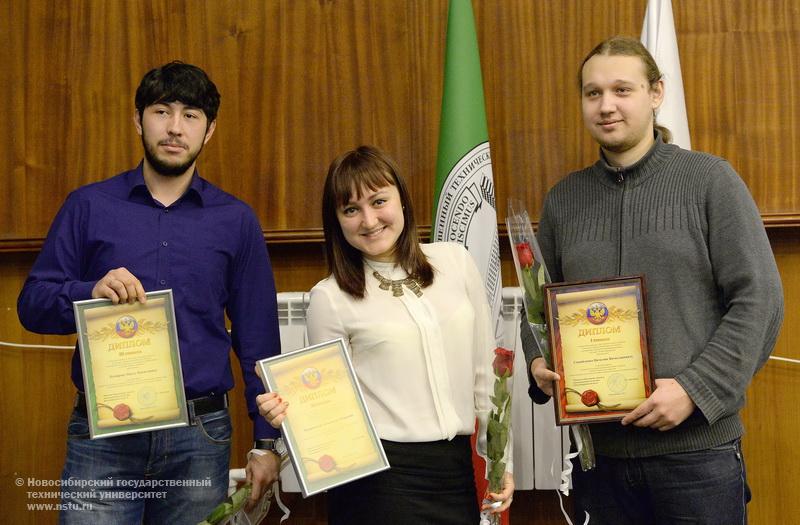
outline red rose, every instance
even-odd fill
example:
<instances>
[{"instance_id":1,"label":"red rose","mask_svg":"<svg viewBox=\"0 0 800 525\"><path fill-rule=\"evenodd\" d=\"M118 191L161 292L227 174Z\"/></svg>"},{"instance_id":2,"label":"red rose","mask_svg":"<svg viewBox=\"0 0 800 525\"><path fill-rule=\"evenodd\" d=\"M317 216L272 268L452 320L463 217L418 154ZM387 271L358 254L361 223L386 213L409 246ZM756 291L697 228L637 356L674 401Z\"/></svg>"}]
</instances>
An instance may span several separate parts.
<instances>
[{"instance_id":1,"label":"red rose","mask_svg":"<svg viewBox=\"0 0 800 525\"><path fill-rule=\"evenodd\" d=\"M513 372L514 352L501 347L495 348L495 357L493 363L493 367L495 374L499 377L503 376L507 371L510 376Z\"/></svg>"},{"instance_id":2,"label":"red rose","mask_svg":"<svg viewBox=\"0 0 800 525\"><path fill-rule=\"evenodd\" d=\"M131 416L131 409L127 404L121 403L116 405L113 409L113 416L117 419L121 421L128 420Z\"/></svg>"},{"instance_id":3,"label":"red rose","mask_svg":"<svg viewBox=\"0 0 800 525\"><path fill-rule=\"evenodd\" d=\"M530 244L527 242L516 243L516 249L519 263L522 268L527 268L533 265L534 261L534 257L531 248Z\"/></svg>"},{"instance_id":4,"label":"red rose","mask_svg":"<svg viewBox=\"0 0 800 525\"><path fill-rule=\"evenodd\" d=\"M598 393L593 390L585 390L581 395L581 400L584 405L589 407L594 406L599 404L599 397Z\"/></svg>"},{"instance_id":5,"label":"red rose","mask_svg":"<svg viewBox=\"0 0 800 525\"><path fill-rule=\"evenodd\" d=\"M324 455L319 458L318 463L320 468L325 472L330 472L336 468L336 463L334 459L329 455Z\"/></svg>"}]
</instances>

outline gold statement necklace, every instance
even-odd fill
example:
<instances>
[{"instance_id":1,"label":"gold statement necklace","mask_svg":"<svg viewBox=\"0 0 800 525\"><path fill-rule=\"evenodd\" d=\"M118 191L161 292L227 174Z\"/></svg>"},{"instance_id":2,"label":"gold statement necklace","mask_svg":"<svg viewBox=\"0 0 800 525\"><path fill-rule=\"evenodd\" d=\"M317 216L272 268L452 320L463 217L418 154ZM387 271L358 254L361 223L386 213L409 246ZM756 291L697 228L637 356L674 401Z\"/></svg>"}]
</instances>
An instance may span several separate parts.
<instances>
[{"instance_id":1,"label":"gold statement necklace","mask_svg":"<svg viewBox=\"0 0 800 525\"><path fill-rule=\"evenodd\" d=\"M385 277L372 266L369 262L365 260L366 264L373 270L372 274L379 282L379 288L386 291L391 290L393 297L399 297L404 295L403 286L407 288L418 297L422 297L423 293L420 282L416 279L410 276L403 279L389 279Z\"/></svg>"}]
</instances>

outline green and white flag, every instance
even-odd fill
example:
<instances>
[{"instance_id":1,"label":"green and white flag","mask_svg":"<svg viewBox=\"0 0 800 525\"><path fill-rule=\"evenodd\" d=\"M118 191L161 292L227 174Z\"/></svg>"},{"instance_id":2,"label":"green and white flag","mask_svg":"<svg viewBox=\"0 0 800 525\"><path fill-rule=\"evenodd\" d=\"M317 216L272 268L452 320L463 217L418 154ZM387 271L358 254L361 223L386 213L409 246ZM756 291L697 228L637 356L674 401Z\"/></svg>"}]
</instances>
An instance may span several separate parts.
<instances>
[{"instance_id":1,"label":"green and white flag","mask_svg":"<svg viewBox=\"0 0 800 525\"><path fill-rule=\"evenodd\" d=\"M467 0L451 0L449 4L443 93L434 203L433 240L458 242L464 245L473 257L483 277L495 324L495 336L499 345L502 338L500 317L502 281L500 271L496 205L478 45L471 2Z\"/></svg>"}]
</instances>

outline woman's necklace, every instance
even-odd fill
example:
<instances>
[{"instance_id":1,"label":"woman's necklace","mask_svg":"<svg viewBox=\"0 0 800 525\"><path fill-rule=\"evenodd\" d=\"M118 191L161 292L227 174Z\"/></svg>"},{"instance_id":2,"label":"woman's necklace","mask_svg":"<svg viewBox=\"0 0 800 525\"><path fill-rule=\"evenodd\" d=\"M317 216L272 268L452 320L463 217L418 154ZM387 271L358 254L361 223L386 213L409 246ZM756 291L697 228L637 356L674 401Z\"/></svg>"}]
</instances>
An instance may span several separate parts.
<instances>
[{"instance_id":1,"label":"woman's necklace","mask_svg":"<svg viewBox=\"0 0 800 525\"><path fill-rule=\"evenodd\" d=\"M423 294L421 286L418 280L410 276L403 279L389 279L380 274L369 262L365 262L373 271L372 275L379 281L379 288L387 291L391 289L393 297L399 297L405 295L401 286L405 286L418 297L421 297Z\"/></svg>"}]
</instances>

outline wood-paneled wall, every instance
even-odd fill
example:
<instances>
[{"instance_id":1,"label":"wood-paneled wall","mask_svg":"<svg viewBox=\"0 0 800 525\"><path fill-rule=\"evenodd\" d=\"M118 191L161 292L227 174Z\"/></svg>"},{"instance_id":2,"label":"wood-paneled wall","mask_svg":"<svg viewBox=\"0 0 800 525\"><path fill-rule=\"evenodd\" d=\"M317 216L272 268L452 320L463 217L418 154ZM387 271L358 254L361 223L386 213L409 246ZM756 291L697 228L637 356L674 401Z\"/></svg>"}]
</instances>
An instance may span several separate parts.
<instances>
[{"instance_id":1,"label":"wood-paneled wall","mask_svg":"<svg viewBox=\"0 0 800 525\"><path fill-rule=\"evenodd\" d=\"M406 171L422 224L430 224L431 191L437 144L447 0L294 0L196 2L73 0L62 2L8 0L0 12L0 83L5 133L0 141L0 192L14 198L0 208L0 246L7 249L41 239L65 195L74 187L109 176L137 163L142 153L132 123L134 90L145 70L175 58L202 65L216 82L223 97L217 131L200 160L202 175L251 203L272 238L319 236L319 205L316 196L331 158L360 143L374 143L390 151ZM800 5L796 1L674 1L693 147L727 157L738 169L770 222L796 216L800 202L800 159L795 146L800 140L800 107L795 91L800 69ZM581 125L576 75L580 59L601 39L613 33L639 34L646 0L549 1L511 0L474 0L499 203L510 196L521 197L535 218L547 189L565 173L595 160L596 146Z\"/></svg>"},{"instance_id":2,"label":"wood-paneled wall","mask_svg":"<svg viewBox=\"0 0 800 525\"><path fill-rule=\"evenodd\" d=\"M6 0L0 8L0 110L4 129L0 140L0 340L34 344L72 344L75 339L25 333L15 315L16 296L58 208L70 190L136 165L142 152L132 124L134 89L147 69L177 58L206 68L223 95L217 131L201 157L201 174L254 206L266 232L279 291L308 289L325 274L320 245L319 192L329 160L360 143L375 143L393 154L406 173L422 226L430 225L440 103L447 0L266 0L206 1ZM728 158L747 182L768 226L786 289L787 319L775 352L800 359L796 346L800 292L800 104L800 4L793 0L673 0L693 147ZM535 218L548 188L569 171L594 161L597 150L581 123L576 77L579 61L596 42L614 33L639 34L647 0L473 0L481 52L498 203L511 196L521 198ZM73 388L68 379L69 352L0 348L0 422L0 508L13 524L53 522L54 513L26 510L26 488L14 485L17 478L57 479L63 462L65 429ZM800 510L800 452L793 442L800 425L789 400L800 398L800 373L795 365L770 361L754 381L744 415L747 428L745 447L754 499L750 507L752 524L788 523ZM557 503L552 493L516 496L512 523L558 523ZM249 447L249 429L241 402L235 408L237 458ZM296 504L293 523L315 523L324 507L319 500ZM505 283L513 285L508 254L504 252Z\"/></svg>"}]
</instances>

